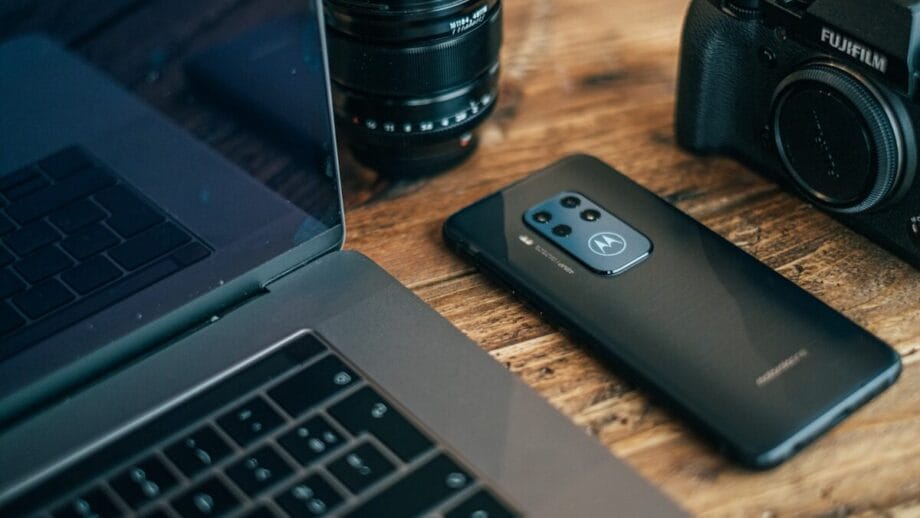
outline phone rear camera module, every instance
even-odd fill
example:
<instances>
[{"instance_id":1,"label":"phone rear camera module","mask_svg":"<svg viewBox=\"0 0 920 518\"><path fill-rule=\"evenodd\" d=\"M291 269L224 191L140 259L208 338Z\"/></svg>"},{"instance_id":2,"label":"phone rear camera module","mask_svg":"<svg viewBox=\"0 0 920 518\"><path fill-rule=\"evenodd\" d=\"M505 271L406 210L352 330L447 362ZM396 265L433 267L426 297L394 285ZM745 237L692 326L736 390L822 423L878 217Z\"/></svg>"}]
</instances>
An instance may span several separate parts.
<instances>
[{"instance_id":1,"label":"phone rear camera module","mask_svg":"<svg viewBox=\"0 0 920 518\"><path fill-rule=\"evenodd\" d=\"M522 214L524 224L532 230L575 259L596 274L614 276L622 274L642 262L652 254L652 243L646 236L603 206L582 193L575 191L562 191L532 206ZM528 236L522 235L521 241L528 246L534 245Z\"/></svg>"},{"instance_id":2,"label":"phone rear camera module","mask_svg":"<svg viewBox=\"0 0 920 518\"><path fill-rule=\"evenodd\" d=\"M588 209L581 212L581 218L586 221L591 222L597 221L601 216L600 212L594 209Z\"/></svg>"},{"instance_id":3,"label":"phone rear camera module","mask_svg":"<svg viewBox=\"0 0 920 518\"><path fill-rule=\"evenodd\" d=\"M577 207L581 204L581 200L577 197L573 196L567 196L560 200L561 205L566 208L573 208Z\"/></svg>"},{"instance_id":4,"label":"phone rear camera module","mask_svg":"<svg viewBox=\"0 0 920 518\"><path fill-rule=\"evenodd\" d=\"M552 215L549 212L543 211L536 213L533 217L534 221L538 223L544 224L548 222L552 219Z\"/></svg>"},{"instance_id":5,"label":"phone rear camera module","mask_svg":"<svg viewBox=\"0 0 920 518\"><path fill-rule=\"evenodd\" d=\"M552 230L553 234L560 237L566 237L572 233L572 229L570 226L562 224L564 225L559 225L555 226Z\"/></svg>"}]
</instances>

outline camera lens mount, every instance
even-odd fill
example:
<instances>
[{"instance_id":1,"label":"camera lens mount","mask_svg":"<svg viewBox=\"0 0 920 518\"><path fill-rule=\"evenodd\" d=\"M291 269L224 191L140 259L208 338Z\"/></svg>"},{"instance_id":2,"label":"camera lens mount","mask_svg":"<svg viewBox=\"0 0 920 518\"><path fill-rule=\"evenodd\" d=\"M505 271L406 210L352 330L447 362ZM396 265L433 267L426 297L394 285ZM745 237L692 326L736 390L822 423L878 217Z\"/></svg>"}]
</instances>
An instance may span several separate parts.
<instances>
[{"instance_id":1,"label":"camera lens mount","mask_svg":"<svg viewBox=\"0 0 920 518\"><path fill-rule=\"evenodd\" d=\"M828 210L843 213L856 213L872 209L882 203L894 192L905 167L904 137L898 120L889 102L876 88L859 74L838 65L821 63L810 65L792 74L780 83L774 94L773 133L780 157L792 179L815 203Z\"/></svg>"}]
</instances>

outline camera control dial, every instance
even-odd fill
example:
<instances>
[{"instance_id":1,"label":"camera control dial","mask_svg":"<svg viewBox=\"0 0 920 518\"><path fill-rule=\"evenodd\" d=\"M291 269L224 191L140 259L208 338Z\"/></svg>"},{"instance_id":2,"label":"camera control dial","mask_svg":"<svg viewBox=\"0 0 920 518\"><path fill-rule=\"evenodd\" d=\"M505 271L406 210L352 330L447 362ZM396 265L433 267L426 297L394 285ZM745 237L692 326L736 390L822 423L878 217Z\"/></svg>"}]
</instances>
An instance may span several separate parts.
<instances>
[{"instance_id":1,"label":"camera control dial","mask_svg":"<svg viewBox=\"0 0 920 518\"><path fill-rule=\"evenodd\" d=\"M815 203L829 210L844 213L862 212L882 204L895 190L905 164L903 134L896 116L889 103L876 88L856 73L832 64L814 64L795 72L781 82L774 94L773 133L779 154L790 176Z\"/></svg>"}]
</instances>

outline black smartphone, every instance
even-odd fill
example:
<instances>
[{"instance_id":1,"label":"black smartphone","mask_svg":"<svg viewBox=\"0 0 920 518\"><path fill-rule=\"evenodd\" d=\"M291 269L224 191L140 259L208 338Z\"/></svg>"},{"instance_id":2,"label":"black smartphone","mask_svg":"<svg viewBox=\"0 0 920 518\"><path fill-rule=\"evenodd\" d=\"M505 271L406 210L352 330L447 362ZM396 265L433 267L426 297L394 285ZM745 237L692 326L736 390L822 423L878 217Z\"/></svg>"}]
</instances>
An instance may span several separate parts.
<instances>
[{"instance_id":1,"label":"black smartphone","mask_svg":"<svg viewBox=\"0 0 920 518\"><path fill-rule=\"evenodd\" d=\"M749 467L766 468L782 462L896 380L901 370L900 355L886 344L731 243L597 159L582 155L569 157L452 215L442 229L448 245L491 277L503 283L547 317L691 421L723 450Z\"/></svg>"}]
</instances>

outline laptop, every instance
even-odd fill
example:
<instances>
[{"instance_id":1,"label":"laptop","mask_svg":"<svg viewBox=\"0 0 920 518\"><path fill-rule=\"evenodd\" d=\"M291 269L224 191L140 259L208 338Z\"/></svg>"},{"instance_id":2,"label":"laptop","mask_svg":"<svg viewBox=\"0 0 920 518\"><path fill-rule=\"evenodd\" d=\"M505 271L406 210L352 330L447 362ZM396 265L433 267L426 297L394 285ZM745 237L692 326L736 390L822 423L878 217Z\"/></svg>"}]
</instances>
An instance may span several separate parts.
<instances>
[{"instance_id":1,"label":"laptop","mask_svg":"<svg viewBox=\"0 0 920 518\"><path fill-rule=\"evenodd\" d=\"M358 253L342 251L344 223L319 1L309 2L303 66L315 102L304 116L313 134L303 149L308 171L291 182L255 178L213 152L73 55L41 36L23 36L0 46L0 332L0 516L106 517L111 516L444 516L448 517L680 515L678 507L571 423L378 266Z\"/></svg>"}]
</instances>

